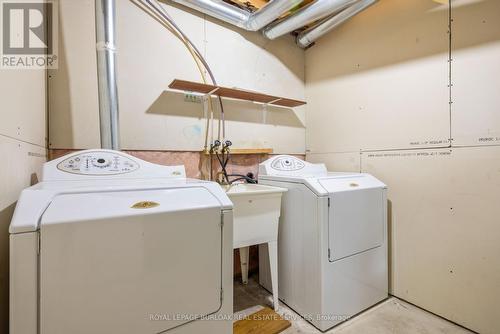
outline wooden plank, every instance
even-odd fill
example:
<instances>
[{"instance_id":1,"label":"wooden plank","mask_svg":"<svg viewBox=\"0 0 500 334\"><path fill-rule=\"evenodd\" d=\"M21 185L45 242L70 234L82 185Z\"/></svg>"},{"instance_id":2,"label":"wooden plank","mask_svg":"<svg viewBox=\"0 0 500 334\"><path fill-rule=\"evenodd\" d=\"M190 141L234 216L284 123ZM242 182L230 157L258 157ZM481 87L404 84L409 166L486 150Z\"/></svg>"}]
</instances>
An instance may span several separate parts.
<instances>
[{"instance_id":1,"label":"wooden plank","mask_svg":"<svg viewBox=\"0 0 500 334\"><path fill-rule=\"evenodd\" d=\"M275 105L293 108L306 104L306 102L297 100L274 96L256 92L239 89L218 86L207 84L176 79L175 79L167 86L172 89L209 94L217 96L250 101L273 105Z\"/></svg>"},{"instance_id":2,"label":"wooden plank","mask_svg":"<svg viewBox=\"0 0 500 334\"><path fill-rule=\"evenodd\" d=\"M291 326L290 321L284 319L278 314L269 308L267 307L257 312L252 314L246 318L242 320L236 321L233 325L234 334L252 334L256 333L263 334L275 334L280 333Z\"/></svg>"},{"instance_id":3,"label":"wooden plank","mask_svg":"<svg viewBox=\"0 0 500 334\"><path fill-rule=\"evenodd\" d=\"M247 9L253 12L258 10L265 6L268 2L269 1L263 0L229 0L233 3L239 6Z\"/></svg>"},{"instance_id":4,"label":"wooden plank","mask_svg":"<svg viewBox=\"0 0 500 334\"><path fill-rule=\"evenodd\" d=\"M269 103L280 98L268 95L250 91L233 89L229 88L221 87L216 93L217 95L225 97L258 102L263 103Z\"/></svg>"},{"instance_id":5,"label":"wooden plank","mask_svg":"<svg viewBox=\"0 0 500 334\"><path fill-rule=\"evenodd\" d=\"M267 5L269 1L267 0L229 0L233 3L240 7L245 8L251 12L255 12L261 9ZM294 7L294 8L283 14L278 18L281 19L292 14L293 14L310 3L314 1L315 0L304 0L299 4Z\"/></svg>"},{"instance_id":6,"label":"wooden plank","mask_svg":"<svg viewBox=\"0 0 500 334\"><path fill-rule=\"evenodd\" d=\"M205 94L207 94L217 88L217 86L189 81L184 80L174 79L170 85L169 84L169 88L174 89L193 92L197 92Z\"/></svg>"},{"instance_id":7,"label":"wooden plank","mask_svg":"<svg viewBox=\"0 0 500 334\"><path fill-rule=\"evenodd\" d=\"M271 154L273 153L273 149L271 148L255 148L257 149L248 148L246 149L244 148L240 149L231 149L230 153L234 155L235 154Z\"/></svg>"}]
</instances>

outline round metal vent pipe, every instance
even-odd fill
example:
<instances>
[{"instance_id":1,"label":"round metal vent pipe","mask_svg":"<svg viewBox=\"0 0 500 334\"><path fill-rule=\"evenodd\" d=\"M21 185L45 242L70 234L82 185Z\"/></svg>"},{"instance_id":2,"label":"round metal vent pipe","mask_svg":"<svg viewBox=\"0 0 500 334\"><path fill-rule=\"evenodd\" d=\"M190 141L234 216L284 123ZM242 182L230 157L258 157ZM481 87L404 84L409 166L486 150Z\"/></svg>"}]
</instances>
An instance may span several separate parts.
<instances>
[{"instance_id":1,"label":"round metal vent pipe","mask_svg":"<svg viewBox=\"0 0 500 334\"><path fill-rule=\"evenodd\" d=\"M116 46L115 42L116 34L115 21L116 7L115 0L95 0L96 35L97 67L99 102L100 134L101 148L119 150L119 117L118 98L116 78Z\"/></svg>"},{"instance_id":2,"label":"round metal vent pipe","mask_svg":"<svg viewBox=\"0 0 500 334\"><path fill-rule=\"evenodd\" d=\"M274 24L272 24L265 28L263 32L266 37L270 39L274 39L298 29L306 25L331 15L355 3L360 0L318 0L303 8L296 13Z\"/></svg>"},{"instance_id":3,"label":"round metal vent pipe","mask_svg":"<svg viewBox=\"0 0 500 334\"><path fill-rule=\"evenodd\" d=\"M249 31L258 31L276 19L284 13L294 8L304 0L274 0L265 5L264 7L253 13L244 10L229 4L221 0L172 0L175 2L193 9L228 23Z\"/></svg>"},{"instance_id":4,"label":"round metal vent pipe","mask_svg":"<svg viewBox=\"0 0 500 334\"><path fill-rule=\"evenodd\" d=\"M347 8L332 17L325 20L317 25L306 30L300 34L297 39L297 43L300 47L305 48L310 45L319 38L337 27L357 14L370 6L378 0L363 0Z\"/></svg>"}]
</instances>

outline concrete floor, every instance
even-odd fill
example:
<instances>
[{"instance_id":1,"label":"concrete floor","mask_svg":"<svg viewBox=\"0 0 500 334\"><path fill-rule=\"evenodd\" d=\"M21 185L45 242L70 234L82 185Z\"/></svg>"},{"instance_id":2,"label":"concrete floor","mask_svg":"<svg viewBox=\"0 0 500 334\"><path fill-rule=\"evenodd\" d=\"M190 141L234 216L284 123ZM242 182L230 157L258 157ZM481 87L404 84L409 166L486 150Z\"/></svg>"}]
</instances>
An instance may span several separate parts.
<instances>
[{"instance_id":1,"label":"concrete floor","mask_svg":"<svg viewBox=\"0 0 500 334\"><path fill-rule=\"evenodd\" d=\"M396 298L392 297L325 333L332 334L446 334L471 334L472 332ZM247 286L238 281L234 281L234 309L236 318L254 313L264 306L272 307L272 297L266 290L259 286L257 277L252 275ZM285 305L281 303L279 313L292 321L292 327L281 333L286 334L300 333L305 334L316 334L321 332L308 323Z\"/></svg>"}]
</instances>

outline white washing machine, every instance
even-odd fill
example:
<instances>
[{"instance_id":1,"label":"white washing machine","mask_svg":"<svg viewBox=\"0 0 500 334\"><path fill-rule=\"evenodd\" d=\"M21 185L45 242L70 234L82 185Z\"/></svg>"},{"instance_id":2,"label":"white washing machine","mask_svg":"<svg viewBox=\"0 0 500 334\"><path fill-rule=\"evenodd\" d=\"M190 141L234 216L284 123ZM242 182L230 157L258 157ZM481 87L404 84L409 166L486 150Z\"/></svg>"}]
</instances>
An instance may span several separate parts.
<instances>
[{"instance_id":1,"label":"white washing machine","mask_svg":"<svg viewBox=\"0 0 500 334\"><path fill-rule=\"evenodd\" d=\"M282 199L282 211L279 228L278 254L279 274L279 298L298 313L320 330L325 331L388 297L387 201L385 184L367 174L339 173L329 173L324 164L312 164L291 156L275 156L259 165L259 183L263 184L287 188L288 192L284 193ZM269 290L271 286L266 257L260 256L260 283Z\"/></svg>"},{"instance_id":2,"label":"white washing machine","mask_svg":"<svg viewBox=\"0 0 500 334\"><path fill-rule=\"evenodd\" d=\"M232 203L217 183L186 179L184 166L167 167L149 163L120 152L105 150L89 150L71 154L45 164L41 183L22 191L10 228L10 334L30 334L191 333L232 333L232 229Z\"/></svg>"}]
</instances>

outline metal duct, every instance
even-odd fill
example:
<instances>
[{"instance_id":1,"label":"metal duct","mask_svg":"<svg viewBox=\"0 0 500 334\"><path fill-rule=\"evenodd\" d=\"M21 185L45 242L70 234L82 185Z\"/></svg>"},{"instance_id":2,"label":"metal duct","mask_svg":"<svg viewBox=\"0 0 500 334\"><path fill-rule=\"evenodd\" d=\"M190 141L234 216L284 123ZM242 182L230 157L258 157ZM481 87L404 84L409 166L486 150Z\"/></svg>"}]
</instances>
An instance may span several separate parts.
<instances>
[{"instance_id":1,"label":"metal duct","mask_svg":"<svg viewBox=\"0 0 500 334\"><path fill-rule=\"evenodd\" d=\"M292 9L301 3L304 0L273 0L259 10L253 13L248 12L227 3L221 0L172 0L175 2L191 8L218 19L249 31L257 31L264 27L276 19L282 14Z\"/></svg>"},{"instance_id":2,"label":"metal duct","mask_svg":"<svg viewBox=\"0 0 500 334\"><path fill-rule=\"evenodd\" d=\"M319 20L335 13L355 3L360 0L318 0L305 7L295 14L281 21L271 25L264 30L264 35L270 39L274 39L298 29L312 22Z\"/></svg>"},{"instance_id":3,"label":"metal duct","mask_svg":"<svg viewBox=\"0 0 500 334\"><path fill-rule=\"evenodd\" d=\"M116 79L116 61L115 30L115 0L95 0L96 32L97 69L98 79L99 103L100 128L101 148L119 150L119 129L118 106L118 99Z\"/></svg>"},{"instance_id":4,"label":"metal duct","mask_svg":"<svg viewBox=\"0 0 500 334\"><path fill-rule=\"evenodd\" d=\"M175 2L198 11L228 23L239 27L245 29L246 22L247 22L251 14L248 12L231 5L221 0L172 0Z\"/></svg>"},{"instance_id":5,"label":"metal duct","mask_svg":"<svg viewBox=\"0 0 500 334\"><path fill-rule=\"evenodd\" d=\"M320 37L329 32L349 19L378 1L379 0L363 0L347 8L330 18L311 28L306 30L300 34L297 39L297 44L301 47L306 48Z\"/></svg>"}]
</instances>

